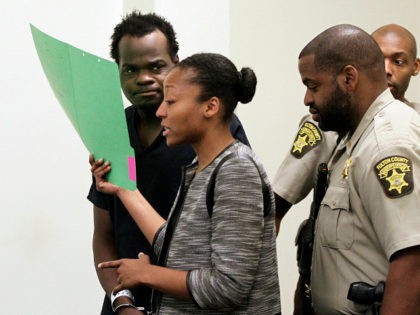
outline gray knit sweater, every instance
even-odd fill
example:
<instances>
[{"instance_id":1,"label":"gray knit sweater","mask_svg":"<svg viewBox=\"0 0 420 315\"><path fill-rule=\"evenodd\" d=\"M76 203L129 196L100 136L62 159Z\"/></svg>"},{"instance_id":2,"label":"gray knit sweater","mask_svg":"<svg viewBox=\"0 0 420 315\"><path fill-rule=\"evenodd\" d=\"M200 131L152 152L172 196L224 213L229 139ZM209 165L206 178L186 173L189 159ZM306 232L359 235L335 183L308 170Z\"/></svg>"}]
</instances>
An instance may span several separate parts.
<instances>
[{"instance_id":1,"label":"gray knit sweater","mask_svg":"<svg viewBox=\"0 0 420 315\"><path fill-rule=\"evenodd\" d=\"M180 188L186 192L169 246L166 266L173 269L188 270L187 285L194 302L181 301L167 295L159 296L158 314L280 314L280 297L276 254L274 220L274 198L270 187L271 210L266 217L263 213L263 197L260 173L269 187L269 182L263 167L249 147L236 142L219 155L211 164L194 176L197 165L196 161L186 168L184 185ZM215 185L213 214L210 218L206 205L206 192L210 176L218 163L223 157L234 151L248 152L259 167L259 173L252 161L245 158L234 157L225 162L218 171ZM167 227L165 223L156 235L153 246L156 254L160 254ZM168 222L176 217L173 207Z\"/></svg>"}]
</instances>

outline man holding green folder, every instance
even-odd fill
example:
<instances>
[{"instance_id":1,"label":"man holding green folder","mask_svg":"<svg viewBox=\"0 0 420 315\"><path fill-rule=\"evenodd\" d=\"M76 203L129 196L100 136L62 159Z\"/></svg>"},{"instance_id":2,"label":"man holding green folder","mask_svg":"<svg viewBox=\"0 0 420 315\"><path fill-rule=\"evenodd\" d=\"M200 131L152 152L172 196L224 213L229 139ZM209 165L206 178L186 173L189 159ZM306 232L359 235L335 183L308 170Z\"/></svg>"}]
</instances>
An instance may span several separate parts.
<instances>
[{"instance_id":1,"label":"man holding green folder","mask_svg":"<svg viewBox=\"0 0 420 315\"><path fill-rule=\"evenodd\" d=\"M163 81L169 71L178 61L178 45L175 33L170 23L158 15L133 12L124 18L115 28L112 36L111 55L118 65L121 87L125 95L132 105L126 109L126 114L130 143L135 152L136 164L137 187L155 209L166 219L180 184L181 166L189 164L195 155L190 146L167 147L160 123L155 113L163 98ZM140 251L155 259L152 249L118 198L97 192L93 183L87 198L93 203L94 221L93 248L95 267L101 262L124 258L136 258ZM111 292L117 284L117 275L114 269L101 270L97 269L98 278L106 294L101 314L141 314L138 310L130 305L142 306L149 310L151 292L149 288L143 287L117 292ZM248 141L240 121L235 116L230 125L233 136L248 145Z\"/></svg>"}]
</instances>

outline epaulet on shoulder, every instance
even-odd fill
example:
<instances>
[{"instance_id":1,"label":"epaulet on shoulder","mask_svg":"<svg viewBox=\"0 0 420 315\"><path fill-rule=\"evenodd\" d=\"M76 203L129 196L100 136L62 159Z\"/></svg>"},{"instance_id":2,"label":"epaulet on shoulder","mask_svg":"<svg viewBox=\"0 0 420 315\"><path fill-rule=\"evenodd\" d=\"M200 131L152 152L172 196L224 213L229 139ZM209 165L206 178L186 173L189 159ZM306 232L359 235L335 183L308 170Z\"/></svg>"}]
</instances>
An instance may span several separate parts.
<instances>
[{"instance_id":1,"label":"epaulet on shoulder","mask_svg":"<svg viewBox=\"0 0 420 315\"><path fill-rule=\"evenodd\" d=\"M381 150L405 141L411 138L409 135L412 130L413 120L416 120L420 122L420 118L419 114L406 104L401 102L396 102L382 110L375 116L374 123L374 128L380 151Z\"/></svg>"},{"instance_id":2,"label":"epaulet on shoulder","mask_svg":"<svg viewBox=\"0 0 420 315\"><path fill-rule=\"evenodd\" d=\"M390 128L397 132L400 128L404 128L404 126L408 126L408 123L414 115L418 113L410 106L400 101L397 101L384 108L376 114L374 121L375 125L379 127L384 124L389 131Z\"/></svg>"}]
</instances>

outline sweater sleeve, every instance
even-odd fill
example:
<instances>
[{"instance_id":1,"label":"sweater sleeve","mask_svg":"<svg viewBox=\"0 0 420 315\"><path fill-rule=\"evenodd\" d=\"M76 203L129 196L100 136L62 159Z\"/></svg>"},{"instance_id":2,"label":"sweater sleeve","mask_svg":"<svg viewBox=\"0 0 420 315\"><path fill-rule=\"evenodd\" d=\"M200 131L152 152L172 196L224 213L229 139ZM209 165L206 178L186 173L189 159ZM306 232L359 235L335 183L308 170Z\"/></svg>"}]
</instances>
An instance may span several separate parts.
<instances>
[{"instance_id":1,"label":"sweater sleeve","mask_svg":"<svg viewBox=\"0 0 420 315\"><path fill-rule=\"evenodd\" d=\"M212 229L211 252L212 268L199 269L191 271L187 280L187 285L194 300L200 307L205 309L210 308L222 310L228 310L246 302L254 282L255 276L258 270L264 230L263 197L261 179L256 167L250 160L241 158L233 158L225 163L219 170L215 183L213 215L211 221Z\"/></svg>"}]
</instances>

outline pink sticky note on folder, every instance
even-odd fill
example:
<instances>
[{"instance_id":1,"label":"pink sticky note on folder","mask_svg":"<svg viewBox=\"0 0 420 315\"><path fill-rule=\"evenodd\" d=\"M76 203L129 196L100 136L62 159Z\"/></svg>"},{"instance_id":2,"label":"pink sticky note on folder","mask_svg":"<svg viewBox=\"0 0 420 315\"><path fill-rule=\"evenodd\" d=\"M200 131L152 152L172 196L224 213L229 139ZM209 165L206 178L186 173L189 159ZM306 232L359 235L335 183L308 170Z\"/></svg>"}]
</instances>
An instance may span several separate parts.
<instances>
[{"instance_id":1,"label":"pink sticky note on folder","mask_svg":"<svg viewBox=\"0 0 420 315\"><path fill-rule=\"evenodd\" d=\"M128 167L129 179L135 181L136 181L136 167L135 158L131 156L128 156Z\"/></svg>"}]
</instances>

